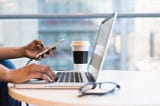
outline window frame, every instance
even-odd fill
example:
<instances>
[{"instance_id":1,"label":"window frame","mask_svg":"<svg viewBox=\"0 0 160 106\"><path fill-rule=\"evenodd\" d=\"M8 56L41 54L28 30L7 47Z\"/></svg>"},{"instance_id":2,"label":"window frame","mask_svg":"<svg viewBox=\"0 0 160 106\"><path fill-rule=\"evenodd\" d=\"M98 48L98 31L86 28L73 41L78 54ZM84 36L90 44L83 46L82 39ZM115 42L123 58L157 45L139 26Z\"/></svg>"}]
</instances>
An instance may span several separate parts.
<instances>
[{"instance_id":1,"label":"window frame","mask_svg":"<svg viewBox=\"0 0 160 106\"><path fill-rule=\"evenodd\" d=\"M100 18L106 18L112 14L113 13L101 14L92 14L83 13L79 14L0 14L0 18L1 20L10 19L10 20L15 19L84 19L91 18L89 19ZM127 44L125 32L123 35L122 33L121 40L121 46L120 63L120 67L121 65L120 69L122 70L126 70L127 68L127 53L126 48ZM160 18L160 13L118 13L117 18Z\"/></svg>"}]
</instances>

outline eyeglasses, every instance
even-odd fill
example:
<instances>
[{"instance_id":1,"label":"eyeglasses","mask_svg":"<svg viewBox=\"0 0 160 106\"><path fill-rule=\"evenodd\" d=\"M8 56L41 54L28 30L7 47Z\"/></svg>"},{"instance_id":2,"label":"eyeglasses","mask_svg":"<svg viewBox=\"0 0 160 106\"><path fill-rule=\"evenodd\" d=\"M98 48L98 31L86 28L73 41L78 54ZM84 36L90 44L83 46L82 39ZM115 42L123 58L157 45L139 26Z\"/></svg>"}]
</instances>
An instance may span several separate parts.
<instances>
[{"instance_id":1,"label":"eyeglasses","mask_svg":"<svg viewBox=\"0 0 160 106\"><path fill-rule=\"evenodd\" d=\"M111 93L115 92L115 91L120 89L120 85L114 82L97 82L99 83L95 82L92 82L88 83L81 87L79 90L81 94L80 96L79 94L79 97L87 95L96 95L100 96Z\"/></svg>"}]
</instances>

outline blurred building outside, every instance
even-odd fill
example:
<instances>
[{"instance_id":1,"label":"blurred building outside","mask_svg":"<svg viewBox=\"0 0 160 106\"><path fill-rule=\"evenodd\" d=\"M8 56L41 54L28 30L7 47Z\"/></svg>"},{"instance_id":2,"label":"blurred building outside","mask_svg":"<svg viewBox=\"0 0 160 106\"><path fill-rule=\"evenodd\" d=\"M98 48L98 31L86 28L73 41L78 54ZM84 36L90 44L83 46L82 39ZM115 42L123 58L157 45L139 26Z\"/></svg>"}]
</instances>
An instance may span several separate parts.
<instances>
[{"instance_id":1,"label":"blurred building outside","mask_svg":"<svg viewBox=\"0 0 160 106\"><path fill-rule=\"evenodd\" d=\"M38 19L40 20L35 19L31 20L25 19L16 19L12 20L7 19L3 20L0 20L0 43L1 47L6 46L20 46L29 43L31 40L39 38L43 41L45 45L50 45L59 39L65 38L65 42L61 45L59 47L56 52L56 55L54 55L49 58L40 61L40 64L50 65L53 69L57 70L61 69L68 70L73 69L71 57L71 51L70 44L72 40L89 40L92 46L93 46L97 32L101 19L69 19L65 20L55 19ZM108 51L105 63L104 64L103 69L111 69L116 70L120 69L125 70L125 69L141 71L160 70L160 51L159 47L160 39L160 30L159 32L160 24L160 18L122 18L118 19L115 27ZM114 11L118 11L120 13L151 13L160 11L160 1L156 0L155 1L147 0L145 2L137 0L128 0L130 1L122 0L92 0L92 4L89 0L2 0L0 3L0 14L64 14L77 13L110 13ZM17 67L25 66L27 59L15 59L11 61L14 61Z\"/></svg>"}]
</instances>

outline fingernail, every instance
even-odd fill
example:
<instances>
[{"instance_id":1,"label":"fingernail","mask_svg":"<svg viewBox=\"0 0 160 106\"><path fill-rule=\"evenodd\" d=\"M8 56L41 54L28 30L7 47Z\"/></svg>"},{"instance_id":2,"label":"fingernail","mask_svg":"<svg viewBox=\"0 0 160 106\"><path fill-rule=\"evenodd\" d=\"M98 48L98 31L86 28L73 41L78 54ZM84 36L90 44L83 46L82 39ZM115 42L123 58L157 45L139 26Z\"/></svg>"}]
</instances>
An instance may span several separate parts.
<instances>
[{"instance_id":1,"label":"fingernail","mask_svg":"<svg viewBox=\"0 0 160 106\"><path fill-rule=\"evenodd\" d=\"M42 46L38 44L37 47L41 47Z\"/></svg>"}]
</instances>

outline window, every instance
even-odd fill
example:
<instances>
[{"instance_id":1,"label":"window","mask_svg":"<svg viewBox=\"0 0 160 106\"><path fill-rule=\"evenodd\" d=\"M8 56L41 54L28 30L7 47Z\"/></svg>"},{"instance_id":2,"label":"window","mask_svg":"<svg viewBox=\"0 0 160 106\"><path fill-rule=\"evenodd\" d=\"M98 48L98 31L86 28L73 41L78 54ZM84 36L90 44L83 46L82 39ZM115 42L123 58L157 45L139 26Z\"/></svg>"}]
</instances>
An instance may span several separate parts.
<instances>
[{"instance_id":1,"label":"window","mask_svg":"<svg viewBox=\"0 0 160 106\"><path fill-rule=\"evenodd\" d=\"M0 0L0 13L4 15L5 14L13 14L11 15L20 14L41 14L42 16L48 14L56 15L63 14L64 18L62 19L57 18L57 19L48 18L44 19L40 18L28 19L0 19L0 35L1 39L0 42L1 46L13 46L22 45L27 43L33 39L38 38L42 40L45 45L50 45L59 39L65 38L65 42L60 45L55 55L41 61L39 62L42 64L50 65L53 69L58 70L64 69L65 70L69 70L73 69L72 63L71 53L71 49L70 44L72 40L89 40L92 46L93 46L99 25L104 18L67 18L66 16L72 14L70 15L78 14L80 17L82 13L90 15L92 17L92 13L98 17L102 14L107 14L117 10L121 14L129 13L138 16L134 13L141 13L141 15L148 13L152 14L160 12L160 0L144 0L146 1L132 0L127 1L125 0L91 0L72 0L22 0ZM160 17L143 17L139 18L133 17L122 17L117 20L112 37L108 51L103 68L104 69L111 69L115 70L119 69L126 70L128 69L133 70L159 70L160 68L159 61L160 57L159 44L159 37ZM13 60L17 62L18 66L23 65L26 60L18 61L20 60ZM10 42L6 42L7 39Z\"/></svg>"}]
</instances>

